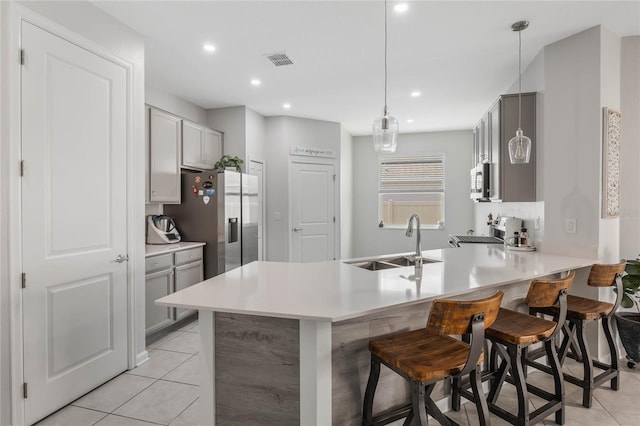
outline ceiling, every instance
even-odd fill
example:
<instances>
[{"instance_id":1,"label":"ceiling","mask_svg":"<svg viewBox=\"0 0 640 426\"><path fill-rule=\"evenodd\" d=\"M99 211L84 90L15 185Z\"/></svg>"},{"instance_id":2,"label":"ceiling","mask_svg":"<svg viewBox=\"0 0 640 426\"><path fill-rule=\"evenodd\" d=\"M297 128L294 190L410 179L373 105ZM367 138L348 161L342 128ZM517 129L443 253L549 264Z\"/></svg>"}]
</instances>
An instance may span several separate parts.
<instances>
[{"instance_id":1,"label":"ceiling","mask_svg":"<svg viewBox=\"0 0 640 426\"><path fill-rule=\"evenodd\" d=\"M339 122L353 135L370 134L372 121L381 114L384 101L384 3L380 1L98 1L94 4L141 34L145 40L146 87L175 95L206 109L244 105L266 116L287 115ZM546 45L599 24L621 36L640 34L640 0L621 1L412 1L406 13L393 12L394 1L388 4L388 103L390 114L399 120L401 133L471 128L498 95L506 92L518 78L518 36L510 29L512 22L530 20L530 27L522 33L523 69ZM265 56L285 51L294 65L275 67ZM208 53L202 49L205 42L215 44L216 52ZM250 85L250 79L261 79L260 87ZM412 91L422 92L420 97L410 97ZM283 109L283 103L291 103L291 109Z\"/></svg>"}]
</instances>

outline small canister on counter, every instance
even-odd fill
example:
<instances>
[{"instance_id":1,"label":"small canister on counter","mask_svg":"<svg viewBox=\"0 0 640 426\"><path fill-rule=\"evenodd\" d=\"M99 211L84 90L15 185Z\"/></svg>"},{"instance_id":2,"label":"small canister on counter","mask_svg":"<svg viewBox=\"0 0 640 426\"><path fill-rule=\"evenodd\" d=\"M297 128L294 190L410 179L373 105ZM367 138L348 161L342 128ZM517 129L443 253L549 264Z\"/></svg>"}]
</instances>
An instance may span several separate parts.
<instances>
[{"instance_id":1,"label":"small canister on counter","mask_svg":"<svg viewBox=\"0 0 640 426\"><path fill-rule=\"evenodd\" d=\"M513 247L520 247L520 236L519 232L515 231L514 233L513 240Z\"/></svg>"},{"instance_id":2,"label":"small canister on counter","mask_svg":"<svg viewBox=\"0 0 640 426\"><path fill-rule=\"evenodd\" d=\"M528 247L529 245L529 239L527 231L527 228L523 228L521 229L520 238L520 247Z\"/></svg>"}]
</instances>

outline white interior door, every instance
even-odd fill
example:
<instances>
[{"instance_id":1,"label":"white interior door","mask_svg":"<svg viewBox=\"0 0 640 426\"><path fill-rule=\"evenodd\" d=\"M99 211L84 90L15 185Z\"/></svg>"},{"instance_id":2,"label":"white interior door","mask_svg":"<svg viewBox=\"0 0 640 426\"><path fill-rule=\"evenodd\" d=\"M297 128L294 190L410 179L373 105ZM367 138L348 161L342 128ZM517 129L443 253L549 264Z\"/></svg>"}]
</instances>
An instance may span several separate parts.
<instances>
[{"instance_id":1,"label":"white interior door","mask_svg":"<svg viewBox=\"0 0 640 426\"><path fill-rule=\"evenodd\" d=\"M292 262L310 262L330 260L335 260L335 237L334 166L329 164L314 164L293 162L291 166L290 182L291 186L291 238L290 257Z\"/></svg>"},{"instance_id":2,"label":"white interior door","mask_svg":"<svg viewBox=\"0 0 640 426\"><path fill-rule=\"evenodd\" d=\"M263 163L254 160L250 160L249 165L249 174L258 177L258 260L263 261L265 258L265 246L264 229L263 225L264 221L264 208L263 195L265 191L264 184L263 168Z\"/></svg>"},{"instance_id":3,"label":"white interior door","mask_svg":"<svg viewBox=\"0 0 640 426\"><path fill-rule=\"evenodd\" d=\"M28 386L28 396L25 400L25 422L31 424L123 371L127 368L127 261L115 261L118 255L126 256L127 208L126 200L127 130L127 69L24 21L21 36L26 59L22 69L22 156L24 163L24 175L22 179L22 255L26 284L23 294L23 327L24 379Z\"/></svg>"}]
</instances>

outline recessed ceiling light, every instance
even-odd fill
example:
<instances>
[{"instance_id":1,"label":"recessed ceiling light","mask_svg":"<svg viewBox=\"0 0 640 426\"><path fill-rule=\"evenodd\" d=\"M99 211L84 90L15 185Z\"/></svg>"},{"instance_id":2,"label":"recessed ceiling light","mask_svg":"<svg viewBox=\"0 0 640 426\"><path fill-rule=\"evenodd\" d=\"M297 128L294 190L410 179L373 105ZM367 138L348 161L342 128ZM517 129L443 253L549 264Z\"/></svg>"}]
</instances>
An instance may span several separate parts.
<instances>
[{"instance_id":1,"label":"recessed ceiling light","mask_svg":"<svg viewBox=\"0 0 640 426\"><path fill-rule=\"evenodd\" d=\"M283 106L284 109L289 109L291 108L291 104L287 103L284 103Z\"/></svg>"},{"instance_id":2,"label":"recessed ceiling light","mask_svg":"<svg viewBox=\"0 0 640 426\"><path fill-rule=\"evenodd\" d=\"M417 91L413 91L412 93L411 91L411 97L417 97L421 96L421 92Z\"/></svg>"},{"instance_id":3,"label":"recessed ceiling light","mask_svg":"<svg viewBox=\"0 0 640 426\"><path fill-rule=\"evenodd\" d=\"M261 85L261 81L258 79L252 79L251 81L251 85L255 86L259 86Z\"/></svg>"},{"instance_id":4,"label":"recessed ceiling light","mask_svg":"<svg viewBox=\"0 0 640 426\"><path fill-rule=\"evenodd\" d=\"M203 45L203 49L207 52L214 52L216 49L217 48L213 45L208 43Z\"/></svg>"},{"instance_id":5,"label":"recessed ceiling light","mask_svg":"<svg viewBox=\"0 0 640 426\"><path fill-rule=\"evenodd\" d=\"M404 3L401 3L394 6L394 11L398 13L402 13L407 11L408 9L408 4Z\"/></svg>"},{"instance_id":6,"label":"recessed ceiling light","mask_svg":"<svg viewBox=\"0 0 640 426\"><path fill-rule=\"evenodd\" d=\"M412 119L407 119L406 122L409 123L413 123L414 120Z\"/></svg>"}]
</instances>

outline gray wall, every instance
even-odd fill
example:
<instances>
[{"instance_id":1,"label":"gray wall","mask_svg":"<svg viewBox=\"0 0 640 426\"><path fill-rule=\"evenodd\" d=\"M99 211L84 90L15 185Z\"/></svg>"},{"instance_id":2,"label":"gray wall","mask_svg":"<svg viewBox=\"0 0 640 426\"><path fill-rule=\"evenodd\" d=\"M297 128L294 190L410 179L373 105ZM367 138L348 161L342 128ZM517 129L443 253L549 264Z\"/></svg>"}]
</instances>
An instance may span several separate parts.
<instances>
[{"instance_id":1,"label":"gray wall","mask_svg":"<svg viewBox=\"0 0 640 426\"><path fill-rule=\"evenodd\" d=\"M189 120L207 126L207 111L204 109L181 98L158 89L147 87L145 90L145 102L150 105Z\"/></svg>"},{"instance_id":2,"label":"gray wall","mask_svg":"<svg viewBox=\"0 0 640 426\"><path fill-rule=\"evenodd\" d=\"M245 170L246 164L246 107L242 106L222 108L209 110L208 115L207 122L209 126L224 133L223 142L223 153L228 155L237 156L245 161L243 165L243 171Z\"/></svg>"},{"instance_id":3,"label":"gray wall","mask_svg":"<svg viewBox=\"0 0 640 426\"><path fill-rule=\"evenodd\" d=\"M406 134L400 134L396 154L402 156L432 153L445 153L445 228L441 230L426 229L422 231L422 250L448 247L448 235L461 233L474 226L474 208L469 196L470 188L469 184L470 160L472 153L473 134L471 130ZM353 257L359 257L401 252L409 252L415 250L415 240L406 237L403 229L378 228L378 208L377 155L373 149L371 136L353 137L353 186L354 190L353 205Z\"/></svg>"},{"instance_id":4,"label":"gray wall","mask_svg":"<svg viewBox=\"0 0 640 426\"><path fill-rule=\"evenodd\" d=\"M289 161L293 157L289 155L289 148L296 146L327 148L333 149L337 154L337 159L321 159L334 164L338 176L336 184L336 192L340 186L340 151L341 127L339 123L284 116L266 117L265 160L267 164L266 175L268 182L265 198L266 202L267 250L267 260L274 261L288 261L289 257ZM340 204L338 199L335 206L336 214L340 212ZM296 156L297 161L305 158ZM337 214L338 220L341 216Z\"/></svg>"},{"instance_id":5,"label":"gray wall","mask_svg":"<svg viewBox=\"0 0 640 426\"><path fill-rule=\"evenodd\" d=\"M622 38L621 67L621 104L620 109L622 113L621 160L621 181L620 256L626 259L634 259L640 254L640 198L639 194L640 178L640 113L640 36Z\"/></svg>"}]
</instances>

